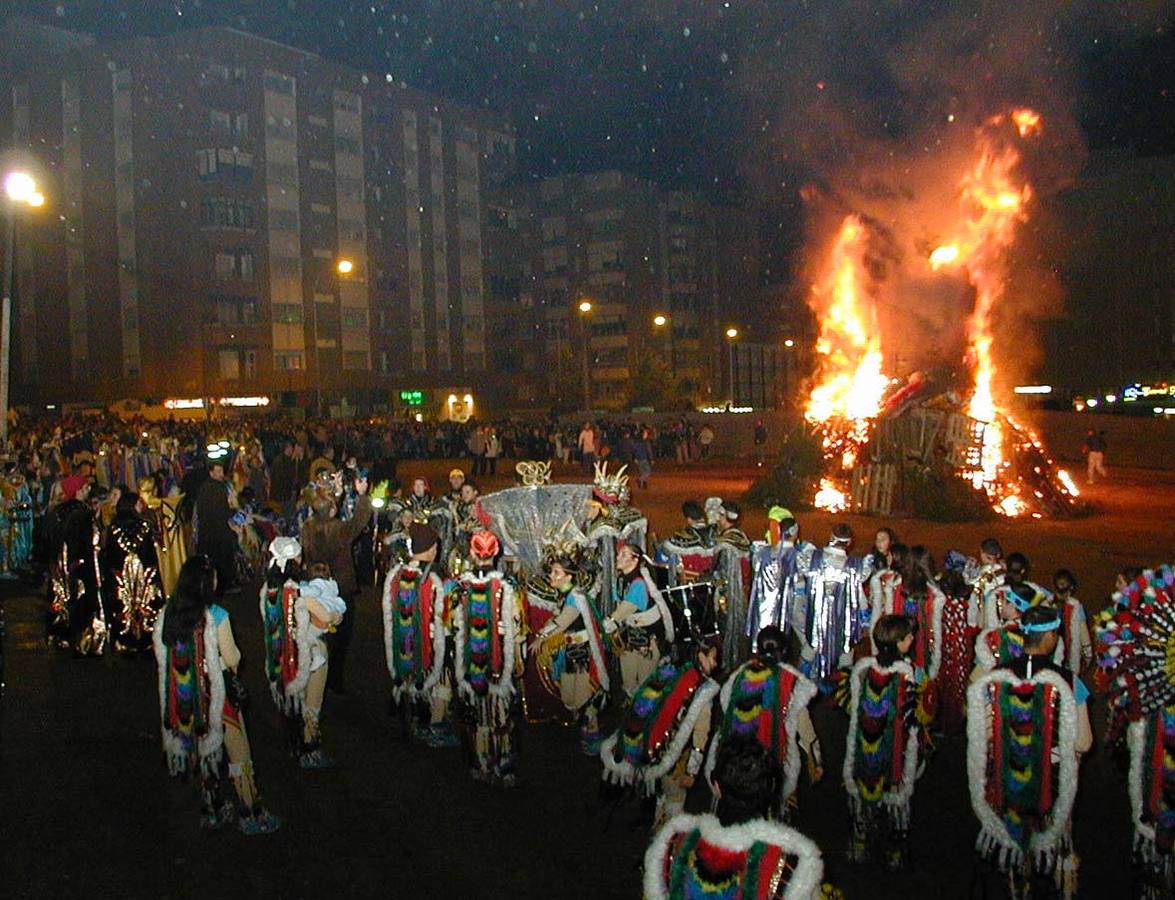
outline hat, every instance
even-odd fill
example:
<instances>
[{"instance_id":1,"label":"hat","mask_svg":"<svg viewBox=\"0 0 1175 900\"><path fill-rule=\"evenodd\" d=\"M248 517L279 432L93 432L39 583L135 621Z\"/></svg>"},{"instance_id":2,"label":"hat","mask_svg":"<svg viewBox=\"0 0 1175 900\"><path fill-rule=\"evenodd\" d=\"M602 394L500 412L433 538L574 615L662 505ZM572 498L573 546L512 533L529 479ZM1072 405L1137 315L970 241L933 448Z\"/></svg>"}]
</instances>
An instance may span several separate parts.
<instances>
[{"instance_id":1,"label":"hat","mask_svg":"<svg viewBox=\"0 0 1175 900\"><path fill-rule=\"evenodd\" d=\"M434 528L425 523L413 522L409 527L409 534L408 547L411 555L416 556L426 552L439 542L439 536Z\"/></svg>"},{"instance_id":2,"label":"hat","mask_svg":"<svg viewBox=\"0 0 1175 900\"><path fill-rule=\"evenodd\" d=\"M733 501L723 501L723 511L726 518L731 521L735 521L740 517L741 511L737 503Z\"/></svg>"},{"instance_id":3,"label":"hat","mask_svg":"<svg viewBox=\"0 0 1175 900\"><path fill-rule=\"evenodd\" d=\"M454 468L448 473L448 477L450 480L454 478L459 476L463 479L465 478L465 474L463 470L459 468Z\"/></svg>"},{"instance_id":4,"label":"hat","mask_svg":"<svg viewBox=\"0 0 1175 900\"><path fill-rule=\"evenodd\" d=\"M786 518L794 518L791 511L781 506L776 505L771 507L767 514L768 519L773 521L780 522Z\"/></svg>"},{"instance_id":5,"label":"hat","mask_svg":"<svg viewBox=\"0 0 1175 900\"><path fill-rule=\"evenodd\" d=\"M492 531L482 530L474 533L470 539L470 552L474 557L488 559L496 557L500 551L500 543L497 537Z\"/></svg>"},{"instance_id":6,"label":"hat","mask_svg":"<svg viewBox=\"0 0 1175 900\"><path fill-rule=\"evenodd\" d=\"M271 564L275 564L280 568L284 568L287 562L300 556L303 550L297 538L280 536L274 538L270 544L269 549Z\"/></svg>"}]
</instances>

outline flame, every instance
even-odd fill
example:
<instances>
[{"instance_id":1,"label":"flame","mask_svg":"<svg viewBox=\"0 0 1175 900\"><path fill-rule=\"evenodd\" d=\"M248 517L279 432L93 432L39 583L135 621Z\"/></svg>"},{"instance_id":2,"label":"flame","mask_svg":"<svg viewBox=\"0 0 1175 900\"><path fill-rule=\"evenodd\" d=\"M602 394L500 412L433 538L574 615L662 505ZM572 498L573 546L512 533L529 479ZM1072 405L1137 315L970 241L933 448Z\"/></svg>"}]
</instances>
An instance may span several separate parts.
<instances>
[{"instance_id":1,"label":"flame","mask_svg":"<svg viewBox=\"0 0 1175 900\"><path fill-rule=\"evenodd\" d=\"M1080 496L1080 492L1070 474L1065 469L1058 469L1056 474L1058 479L1062 484L1069 495L1076 498Z\"/></svg>"},{"instance_id":2,"label":"flame","mask_svg":"<svg viewBox=\"0 0 1175 900\"><path fill-rule=\"evenodd\" d=\"M929 263L932 269L936 270L944 266L952 264L958 260L960 253L959 246L952 244L938 247L929 255Z\"/></svg>"},{"instance_id":3,"label":"flame","mask_svg":"<svg viewBox=\"0 0 1175 900\"><path fill-rule=\"evenodd\" d=\"M851 468L856 461L858 447L868 438L872 421L881 410L881 401L889 382L882 370L883 361L876 311L871 301L863 295L861 263L867 237L863 223L854 215L845 218L838 232L825 273L813 292L813 300L821 319L821 333L816 345L821 381L811 392L805 416L808 421L821 427L824 432L823 446L827 456L838 457L842 469Z\"/></svg>"},{"instance_id":4,"label":"flame","mask_svg":"<svg viewBox=\"0 0 1175 900\"><path fill-rule=\"evenodd\" d=\"M839 490L829 478L821 478L820 486L814 498L814 507L833 513L840 513L846 511L849 505L847 496L843 491Z\"/></svg>"},{"instance_id":5,"label":"flame","mask_svg":"<svg viewBox=\"0 0 1175 900\"><path fill-rule=\"evenodd\" d=\"M997 497L997 482L1004 463L1005 433L995 395L996 366L993 356L993 311L1004 295L1007 272L1007 253L1013 244L1018 226L1027 218L1026 208L1034 195L1030 186L1019 174L1020 151L1006 129L1009 121L1021 138L1037 135L1042 127L1041 115L1029 109L1016 109L1007 116L991 117L978 132L979 156L959 185L959 200L965 215L955 240L934 250L928 263L935 269L954 262L962 265L975 292L975 303L967 324L969 354L974 366L974 389L968 405L968 414L983 425L979 457L967 477L975 487L984 489L1003 515L1016 516L1027 510L1018 496Z\"/></svg>"}]
</instances>

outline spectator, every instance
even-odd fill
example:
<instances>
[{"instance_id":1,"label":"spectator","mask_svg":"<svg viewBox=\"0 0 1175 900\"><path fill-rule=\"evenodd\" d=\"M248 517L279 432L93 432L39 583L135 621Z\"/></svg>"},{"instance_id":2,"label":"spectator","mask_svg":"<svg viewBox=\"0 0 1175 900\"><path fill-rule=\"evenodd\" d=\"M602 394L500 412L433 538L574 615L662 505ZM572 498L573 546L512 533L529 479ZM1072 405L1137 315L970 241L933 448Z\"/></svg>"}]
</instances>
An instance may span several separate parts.
<instances>
[{"instance_id":1,"label":"spectator","mask_svg":"<svg viewBox=\"0 0 1175 900\"><path fill-rule=\"evenodd\" d=\"M1083 450L1087 457L1087 479L1090 484L1095 483L1095 476L1099 475L1104 478L1108 476L1104 463L1104 456L1106 448L1105 430L1097 431L1091 428L1087 434Z\"/></svg>"},{"instance_id":2,"label":"spectator","mask_svg":"<svg viewBox=\"0 0 1175 900\"><path fill-rule=\"evenodd\" d=\"M595 428L590 421L586 421L579 434L577 443L581 458L581 464L584 471L590 473L593 469L598 447L598 437Z\"/></svg>"}]
</instances>

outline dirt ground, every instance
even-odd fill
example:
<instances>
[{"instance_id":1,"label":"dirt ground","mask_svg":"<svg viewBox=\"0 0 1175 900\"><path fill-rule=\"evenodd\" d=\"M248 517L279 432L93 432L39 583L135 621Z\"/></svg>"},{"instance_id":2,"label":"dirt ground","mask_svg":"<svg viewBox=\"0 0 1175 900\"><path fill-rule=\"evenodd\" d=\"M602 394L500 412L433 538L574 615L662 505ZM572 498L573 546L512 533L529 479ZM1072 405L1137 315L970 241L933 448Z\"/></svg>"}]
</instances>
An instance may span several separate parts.
<instances>
[{"instance_id":1,"label":"dirt ground","mask_svg":"<svg viewBox=\"0 0 1175 900\"><path fill-rule=\"evenodd\" d=\"M328 696L324 725L328 744L344 765L333 772L304 773L285 755L278 716L262 685L260 628L255 593L235 595L227 603L248 662L243 675L253 697L247 719L262 790L269 805L285 819L281 832L249 839L234 832L207 836L198 831L195 789L170 781L161 763L154 668L150 659L75 660L43 649L42 595L2 584L8 626L6 682L0 737L0 893L5 897L455 897L638 897L638 864L648 837L632 806L608 818L596 808L600 762L579 754L573 732L554 726L525 726L521 735L521 785L510 793L476 784L464 772L457 752L404 745L386 712L388 691L376 592L369 588L360 600L345 697ZM948 738L931 761L914 797L913 871L899 876L845 862L846 813L840 777L845 718L823 702L815 712L828 774L820 785L802 784L796 826L820 843L828 876L854 898L967 897L973 880L971 848L977 827L969 806L961 743ZM1073 521L943 525L907 520L890 523L906 543L926 543L939 558L951 546L972 552L988 533L1028 555L1041 579L1063 564L1075 571L1091 609L1123 565L1157 563L1175 557L1175 533L1165 512L1175 498L1175 472L1115 471L1111 482L1088 492L1098 508L1091 516ZM1081 897L1124 897L1131 831L1124 780L1103 745L1083 765L1074 841L1083 859ZM705 467L655 472L652 491L633 497L662 535L676 528L682 499L741 495L755 470L718 461ZM821 543L833 517L800 513L804 536ZM402 477L422 471L440 484L450 464L402 465ZM863 545L882 522L850 516ZM763 511L746 510L748 532L762 534ZM486 491L510 480L501 475L484 480ZM690 802L703 808L707 798L699 790Z\"/></svg>"}]
</instances>

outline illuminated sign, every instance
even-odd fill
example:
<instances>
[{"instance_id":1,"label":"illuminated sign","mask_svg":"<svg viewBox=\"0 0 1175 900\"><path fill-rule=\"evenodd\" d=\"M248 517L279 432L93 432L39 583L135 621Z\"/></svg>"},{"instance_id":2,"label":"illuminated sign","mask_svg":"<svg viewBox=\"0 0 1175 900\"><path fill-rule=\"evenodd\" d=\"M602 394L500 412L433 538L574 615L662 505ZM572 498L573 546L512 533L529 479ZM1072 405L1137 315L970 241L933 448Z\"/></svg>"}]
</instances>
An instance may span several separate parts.
<instances>
[{"instance_id":1,"label":"illuminated sign","mask_svg":"<svg viewBox=\"0 0 1175 900\"><path fill-rule=\"evenodd\" d=\"M237 407L263 407L269 405L271 399L267 396L248 396L244 397L224 397L216 401L218 405L222 406Z\"/></svg>"},{"instance_id":2,"label":"illuminated sign","mask_svg":"<svg viewBox=\"0 0 1175 900\"><path fill-rule=\"evenodd\" d=\"M399 397L402 404L409 406L416 407L424 405L424 393L420 390L400 390Z\"/></svg>"},{"instance_id":3,"label":"illuminated sign","mask_svg":"<svg viewBox=\"0 0 1175 900\"><path fill-rule=\"evenodd\" d=\"M164 407L172 410L195 409L202 409L204 406L204 401L198 397L193 399L168 399L164 401Z\"/></svg>"}]
</instances>

